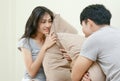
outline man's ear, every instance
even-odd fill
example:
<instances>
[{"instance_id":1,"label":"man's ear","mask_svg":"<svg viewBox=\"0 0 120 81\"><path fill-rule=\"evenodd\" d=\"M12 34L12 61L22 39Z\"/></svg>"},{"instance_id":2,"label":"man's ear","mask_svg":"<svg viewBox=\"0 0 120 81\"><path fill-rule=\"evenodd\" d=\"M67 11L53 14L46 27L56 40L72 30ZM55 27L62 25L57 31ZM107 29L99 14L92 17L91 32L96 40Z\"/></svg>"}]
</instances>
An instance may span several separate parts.
<instances>
[{"instance_id":1,"label":"man's ear","mask_svg":"<svg viewBox=\"0 0 120 81\"><path fill-rule=\"evenodd\" d=\"M95 23L90 19L87 19L87 24L89 24L89 27L94 27Z\"/></svg>"}]
</instances>

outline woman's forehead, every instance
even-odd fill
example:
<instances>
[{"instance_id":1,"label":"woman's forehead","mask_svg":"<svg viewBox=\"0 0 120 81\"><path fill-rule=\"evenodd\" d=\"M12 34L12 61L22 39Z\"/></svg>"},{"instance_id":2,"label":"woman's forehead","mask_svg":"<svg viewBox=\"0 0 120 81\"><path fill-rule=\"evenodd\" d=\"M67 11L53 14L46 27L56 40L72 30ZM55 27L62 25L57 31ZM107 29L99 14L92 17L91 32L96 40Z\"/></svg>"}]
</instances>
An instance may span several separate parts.
<instances>
[{"instance_id":1,"label":"woman's forehead","mask_svg":"<svg viewBox=\"0 0 120 81\"><path fill-rule=\"evenodd\" d=\"M43 20L46 19L51 19L51 16L47 13L45 13L42 18Z\"/></svg>"}]
</instances>

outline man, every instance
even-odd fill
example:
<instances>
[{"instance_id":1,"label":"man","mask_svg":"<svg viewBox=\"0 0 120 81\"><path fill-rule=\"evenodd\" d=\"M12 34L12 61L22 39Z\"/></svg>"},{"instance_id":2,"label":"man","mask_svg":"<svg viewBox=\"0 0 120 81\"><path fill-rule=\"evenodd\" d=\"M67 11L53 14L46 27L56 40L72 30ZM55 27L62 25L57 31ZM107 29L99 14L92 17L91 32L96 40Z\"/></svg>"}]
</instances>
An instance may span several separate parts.
<instances>
[{"instance_id":1,"label":"man","mask_svg":"<svg viewBox=\"0 0 120 81\"><path fill-rule=\"evenodd\" d=\"M81 80L83 75L89 68L93 63L95 61L99 62L98 63L101 67L106 76L106 81L120 81L120 41L119 43L120 37L120 31L117 30L112 28L110 25L111 14L103 5L99 4L95 4L87 7L83 10L80 16L80 21L83 28L82 27L83 32L87 38L82 47L81 50L80 54L74 65L72 72L72 80L75 81L79 81Z\"/></svg>"}]
</instances>

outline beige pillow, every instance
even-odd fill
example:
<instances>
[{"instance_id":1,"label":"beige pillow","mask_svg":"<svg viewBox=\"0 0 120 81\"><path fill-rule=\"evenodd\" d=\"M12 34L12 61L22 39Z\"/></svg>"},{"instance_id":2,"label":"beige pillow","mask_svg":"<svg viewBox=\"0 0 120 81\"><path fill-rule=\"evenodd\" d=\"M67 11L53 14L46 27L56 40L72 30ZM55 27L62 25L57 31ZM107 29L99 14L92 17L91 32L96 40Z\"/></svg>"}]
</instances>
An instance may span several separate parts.
<instances>
[{"instance_id":1,"label":"beige pillow","mask_svg":"<svg viewBox=\"0 0 120 81\"><path fill-rule=\"evenodd\" d=\"M74 27L69 24L63 19L59 16L61 15L56 15L54 20L53 23L51 30L52 33L53 31L58 34L57 35L59 39L55 45L49 49L47 51L44 58L43 63L44 70L46 75L47 81L71 81L71 75L70 71L71 69L70 67L71 63L69 62L64 58L63 59L63 55L59 49L63 47L68 51L68 53L72 59L73 60L72 64L74 64L75 59L77 58L80 52L80 49L82 44L85 39L83 36L80 36L76 34L78 33ZM97 76L91 73L90 71L90 75L92 75L96 77L96 79L99 79L98 76L101 76L100 72L98 72L102 70L96 70L97 74L99 75ZM102 81L106 81L105 80L101 80L105 78L104 77L100 80ZM98 80L94 80L93 78L93 81L100 81ZM99 67L98 69L100 69ZM73 34L70 34L71 33Z\"/></svg>"},{"instance_id":2,"label":"beige pillow","mask_svg":"<svg viewBox=\"0 0 120 81\"><path fill-rule=\"evenodd\" d=\"M65 20L58 14L55 14L55 17L50 31L52 32L59 33L70 33L77 34L79 32L74 28L76 27L74 27Z\"/></svg>"},{"instance_id":3,"label":"beige pillow","mask_svg":"<svg viewBox=\"0 0 120 81\"><path fill-rule=\"evenodd\" d=\"M90 77L92 80L93 81L106 81L105 75L104 74L100 66L96 63L94 63L90 68L88 71L90 73Z\"/></svg>"},{"instance_id":4,"label":"beige pillow","mask_svg":"<svg viewBox=\"0 0 120 81\"><path fill-rule=\"evenodd\" d=\"M55 45L49 49L45 55L43 62L43 65L47 80L48 81L71 81L70 70L70 63L65 59L64 59L62 54L61 51L60 51L58 46L56 45Z\"/></svg>"},{"instance_id":5,"label":"beige pillow","mask_svg":"<svg viewBox=\"0 0 120 81\"><path fill-rule=\"evenodd\" d=\"M66 33L57 33L58 37L60 42L64 48L68 53L70 56L72 60L71 67L72 67L75 61L79 55L80 53L81 47L85 39L85 37L81 35L74 34Z\"/></svg>"},{"instance_id":6,"label":"beige pillow","mask_svg":"<svg viewBox=\"0 0 120 81\"><path fill-rule=\"evenodd\" d=\"M75 61L80 53L80 50L83 43L85 39L84 37L79 35L67 33L58 33L58 37L61 43L68 52L68 55L69 53L73 61L72 60L71 68L73 66ZM88 71L90 75L90 77L92 80L93 81L105 81L105 76L99 65L96 63L94 63L90 68Z\"/></svg>"},{"instance_id":7,"label":"beige pillow","mask_svg":"<svg viewBox=\"0 0 120 81\"><path fill-rule=\"evenodd\" d=\"M63 59L63 55L59 49L62 48L61 43L60 44L58 40L57 44L56 44L52 47L49 49L48 49L46 53L43 61L43 65L45 73L47 80L48 81L71 81L70 65L70 64L64 57ZM72 33L76 34L78 33L76 29L62 18L62 17L59 16L61 15L56 14L51 28L51 32L56 32L54 33L61 32Z\"/></svg>"}]
</instances>

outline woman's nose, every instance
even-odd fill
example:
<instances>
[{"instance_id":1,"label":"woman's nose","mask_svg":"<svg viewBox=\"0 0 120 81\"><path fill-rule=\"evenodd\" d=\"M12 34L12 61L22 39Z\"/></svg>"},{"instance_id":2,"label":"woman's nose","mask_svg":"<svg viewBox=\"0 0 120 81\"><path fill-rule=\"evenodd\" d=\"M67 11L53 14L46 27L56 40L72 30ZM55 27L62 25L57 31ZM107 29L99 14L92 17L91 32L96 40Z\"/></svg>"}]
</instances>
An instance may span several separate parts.
<instances>
[{"instance_id":1,"label":"woman's nose","mask_svg":"<svg viewBox=\"0 0 120 81\"><path fill-rule=\"evenodd\" d=\"M51 23L47 22L46 22L45 26L47 27L51 27Z\"/></svg>"}]
</instances>

